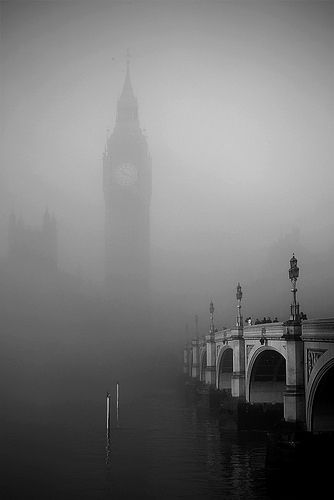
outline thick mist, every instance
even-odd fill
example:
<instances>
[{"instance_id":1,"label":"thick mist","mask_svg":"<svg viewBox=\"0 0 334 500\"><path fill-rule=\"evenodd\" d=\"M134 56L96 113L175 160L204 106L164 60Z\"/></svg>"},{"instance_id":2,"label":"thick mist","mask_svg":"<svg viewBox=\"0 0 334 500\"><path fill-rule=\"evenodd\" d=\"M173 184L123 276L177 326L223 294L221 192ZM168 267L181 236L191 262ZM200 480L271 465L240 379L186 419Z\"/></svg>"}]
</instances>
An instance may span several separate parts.
<instances>
[{"instance_id":1,"label":"thick mist","mask_svg":"<svg viewBox=\"0 0 334 500\"><path fill-rule=\"evenodd\" d=\"M235 292L239 280L244 290L242 309L244 316L288 318L290 301L289 260L295 251L300 268L299 301L309 318L333 315L333 145L333 5L329 2L152 2L16 1L1 3L1 113L2 117L1 196L2 321L7 365L12 374L12 387L18 390L27 372L39 387L41 372L52 379L53 370L60 370L64 379L92 381L91 373L103 377L127 359L124 335L132 345L129 366L135 366L135 346L141 346L152 358L152 365L163 358L163 350L181 351L187 324L189 336L195 331L194 317L198 314L200 333L207 333L209 300L214 300L217 327L234 325L236 309ZM114 128L117 101L124 81L127 48L131 54L131 78L139 106L139 121L145 133L152 158L151 244L152 328L143 330L136 328L136 317L125 336L122 320L111 326L110 305L104 294L104 205L102 185L102 157L106 140ZM33 272L22 284L20 269L9 270L8 220L12 212L28 226L40 228L46 209L57 219L58 273L41 284ZM120 353L119 361L109 362L114 352Z\"/></svg>"}]
</instances>

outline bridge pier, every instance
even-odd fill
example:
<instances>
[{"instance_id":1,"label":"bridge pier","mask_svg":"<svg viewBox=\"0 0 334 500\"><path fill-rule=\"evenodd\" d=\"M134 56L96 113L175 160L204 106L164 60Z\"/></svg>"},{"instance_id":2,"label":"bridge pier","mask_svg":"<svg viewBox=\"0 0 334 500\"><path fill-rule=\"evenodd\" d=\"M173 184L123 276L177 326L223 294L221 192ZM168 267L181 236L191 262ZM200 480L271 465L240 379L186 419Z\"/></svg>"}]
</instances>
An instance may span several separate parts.
<instances>
[{"instance_id":1,"label":"bridge pier","mask_svg":"<svg viewBox=\"0 0 334 500\"><path fill-rule=\"evenodd\" d=\"M192 361L191 374L192 378L199 379L200 375L200 361L199 342L199 338L198 340L197 338L192 340Z\"/></svg>"},{"instance_id":2,"label":"bridge pier","mask_svg":"<svg viewBox=\"0 0 334 500\"><path fill-rule=\"evenodd\" d=\"M207 364L205 374L205 383L215 387L216 379L216 346L214 334L209 333L211 334L206 337L207 342L206 345Z\"/></svg>"},{"instance_id":3,"label":"bridge pier","mask_svg":"<svg viewBox=\"0 0 334 500\"><path fill-rule=\"evenodd\" d=\"M302 328L300 324L296 323L294 324L288 324L286 333L284 337L286 341L287 358L286 367L286 389L283 395L284 405L284 420L289 423L298 424L304 427L306 423L305 385L304 384L304 351L303 342L301 337L302 333Z\"/></svg>"},{"instance_id":4,"label":"bridge pier","mask_svg":"<svg viewBox=\"0 0 334 500\"><path fill-rule=\"evenodd\" d=\"M233 370L231 382L231 391L232 397L241 399L245 401L245 341L243 337L243 327L239 326L237 329L232 331L231 341L233 352Z\"/></svg>"},{"instance_id":5,"label":"bridge pier","mask_svg":"<svg viewBox=\"0 0 334 500\"><path fill-rule=\"evenodd\" d=\"M192 375L191 371L192 359L192 346L191 344L187 344L184 349L184 360L183 371L184 375L189 376L191 377Z\"/></svg>"}]
</instances>

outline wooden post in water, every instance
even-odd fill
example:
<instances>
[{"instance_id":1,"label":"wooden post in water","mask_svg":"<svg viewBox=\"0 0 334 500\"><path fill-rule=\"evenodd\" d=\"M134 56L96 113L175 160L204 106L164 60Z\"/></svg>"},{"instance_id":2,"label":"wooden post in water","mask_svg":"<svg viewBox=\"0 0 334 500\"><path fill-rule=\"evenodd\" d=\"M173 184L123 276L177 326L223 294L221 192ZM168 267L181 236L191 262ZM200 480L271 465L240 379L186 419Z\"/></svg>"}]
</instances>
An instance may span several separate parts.
<instances>
[{"instance_id":1,"label":"wooden post in water","mask_svg":"<svg viewBox=\"0 0 334 500\"><path fill-rule=\"evenodd\" d=\"M119 382L117 382L116 385L116 413L117 425L119 425Z\"/></svg>"},{"instance_id":2,"label":"wooden post in water","mask_svg":"<svg viewBox=\"0 0 334 500\"><path fill-rule=\"evenodd\" d=\"M106 425L108 435L110 431L111 418L110 406L110 394L111 393L107 392L106 399Z\"/></svg>"}]
</instances>

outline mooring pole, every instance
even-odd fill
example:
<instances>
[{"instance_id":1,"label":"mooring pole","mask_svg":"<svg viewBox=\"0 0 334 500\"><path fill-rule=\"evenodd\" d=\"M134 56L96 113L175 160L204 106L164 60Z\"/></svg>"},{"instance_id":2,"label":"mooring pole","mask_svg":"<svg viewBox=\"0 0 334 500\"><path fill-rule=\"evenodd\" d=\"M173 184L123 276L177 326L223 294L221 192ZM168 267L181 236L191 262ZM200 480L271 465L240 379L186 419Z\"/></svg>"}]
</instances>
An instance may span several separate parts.
<instances>
[{"instance_id":1,"label":"mooring pole","mask_svg":"<svg viewBox=\"0 0 334 500\"><path fill-rule=\"evenodd\" d=\"M107 433L111 432L110 431L111 416L110 409L110 394L111 393L107 392L106 399L106 423Z\"/></svg>"},{"instance_id":2,"label":"mooring pole","mask_svg":"<svg viewBox=\"0 0 334 500\"><path fill-rule=\"evenodd\" d=\"M119 425L119 382L117 382L116 385L116 413L117 425Z\"/></svg>"}]
</instances>

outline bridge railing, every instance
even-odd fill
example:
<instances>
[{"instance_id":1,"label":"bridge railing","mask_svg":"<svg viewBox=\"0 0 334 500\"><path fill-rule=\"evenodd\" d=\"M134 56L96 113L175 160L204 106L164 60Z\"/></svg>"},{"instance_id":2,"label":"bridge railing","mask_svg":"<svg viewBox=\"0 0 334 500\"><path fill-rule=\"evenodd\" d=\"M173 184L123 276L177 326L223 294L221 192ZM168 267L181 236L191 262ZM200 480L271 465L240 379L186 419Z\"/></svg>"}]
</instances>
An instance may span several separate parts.
<instances>
[{"instance_id":1,"label":"bridge railing","mask_svg":"<svg viewBox=\"0 0 334 500\"><path fill-rule=\"evenodd\" d=\"M315 341L326 340L332 342L334 341L334 318L326 318L322 319L315 319L303 320L302 325L302 336L303 340L317 340Z\"/></svg>"},{"instance_id":2,"label":"bridge railing","mask_svg":"<svg viewBox=\"0 0 334 500\"><path fill-rule=\"evenodd\" d=\"M268 323L253 325L249 325L245 326L243 331L243 335L245 339L259 339L263 338L272 339L279 339L285 334L287 329L283 322L278 322L276 323Z\"/></svg>"},{"instance_id":3,"label":"bridge railing","mask_svg":"<svg viewBox=\"0 0 334 500\"><path fill-rule=\"evenodd\" d=\"M233 336L233 329L231 328L225 328L215 333L215 339L216 343L218 343L230 340Z\"/></svg>"}]
</instances>

